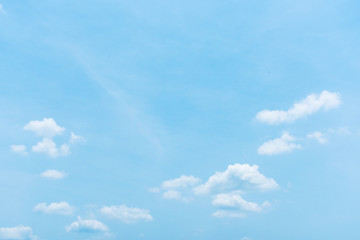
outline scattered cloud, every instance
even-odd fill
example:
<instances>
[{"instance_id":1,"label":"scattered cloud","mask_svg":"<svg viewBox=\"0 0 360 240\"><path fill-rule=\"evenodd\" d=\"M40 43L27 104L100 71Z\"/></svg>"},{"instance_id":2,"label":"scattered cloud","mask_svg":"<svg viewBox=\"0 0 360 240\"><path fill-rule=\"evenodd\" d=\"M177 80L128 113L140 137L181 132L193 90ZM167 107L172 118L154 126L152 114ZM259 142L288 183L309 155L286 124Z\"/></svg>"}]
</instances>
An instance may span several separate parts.
<instances>
[{"instance_id":1,"label":"scattered cloud","mask_svg":"<svg viewBox=\"0 0 360 240\"><path fill-rule=\"evenodd\" d=\"M164 197L162 198L169 199L181 199L182 197L182 196L181 192L173 190L169 190L169 191L164 192L162 196Z\"/></svg>"},{"instance_id":2,"label":"scattered cloud","mask_svg":"<svg viewBox=\"0 0 360 240\"><path fill-rule=\"evenodd\" d=\"M83 137L78 135L75 135L72 131L71 134L69 142L71 144L85 143L86 141L87 140Z\"/></svg>"},{"instance_id":3,"label":"scattered cloud","mask_svg":"<svg viewBox=\"0 0 360 240\"><path fill-rule=\"evenodd\" d=\"M118 206L104 206L100 211L103 215L117 219L125 223L132 223L140 221L151 221L154 219L153 218L150 214L149 210L137 208L132 208L128 207L125 205L120 205Z\"/></svg>"},{"instance_id":4,"label":"scattered cloud","mask_svg":"<svg viewBox=\"0 0 360 240\"><path fill-rule=\"evenodd\" d=\"M50 169L48 170L47 170L41 173L41 176L45 178L55 179L55 180L64 178L67 175L63 172L62 172L55 170Z\"/></svg>"},{"instance_id":5,"label":"scattered cloud","mask_svg":"<svg viewBox=\"0 0 360 240\"><path fill-rule=\"evenodd\" d=\"M212 203L214 206L230 208L236 208L247 211L260 212L265 208L269 207L270 203L266 200L263 204L259 204L252 202L247 201L242 198L239 191L232 191L234 192L218 194L214 197Z\"/></svg>"},{"instance_id":6,"label":"scattered cloud","mask_svg":"<svg viewBox=\"0 0 360 240\"><path fill-rule=\"evenodd\" d=\"M175 179L164 181L162 184L162 188L165 189L170 189L185 188L189 186L193 186L198 184L200 181L200 179L193 176L187 176L183 175L180 177Z\"/></svg>"},{"instance_id":7,"label":"scattered cloud","mask_svg":"<svg viewBox=\"0 0 360 240\"><path fill-rule=\"evenodd\" d=\"M55 203L51 203L48 205L45 203L40 203L34 207L34 211L38 212L42 212L46 214L52 214L69 215L73 214L74 209L75 208L71 206L66 202L53 202Z\"/></svg>"},{"instance_id":8,"label":"scattered cloud","mask_svg":"<svg viewBox=\"0 0 360 240\"><path fill-rule=\"evenodd\" d=\"M14 152L24 156L28 155L27 151L26 150L26 146L24 145L11 145L10 147L12 152Z\"/></svg>"},{"instance_id":9,"label":"scattered cloud","mask_svg":"<svg viewBox=\"0 0 360 240\"><path fill-rule=\"evenodd\" d=\"M0 239L7 239L18 240L16 239L22 240L29 239L33 240L38 239L33 233L32 228L27 226L18 225L18 226L9 228L3 227L0 228Z\"/></svg>"},{"instance_id":10,"label":"scattered cloud","mask_svg":"<svg viewBox=\"0 0 360 240\"><path fill-rule=\"evenodd\" d=\"M350 130L349 131L348 127L341 127L337 129L330 129L329 131L330 133L334 133L340 135L348 135L352 134Z\"/></svg>"},{"instance_id":11,"label":"scattered cloud","mask_svg":"<svg viewBox=\"0 0 360 240\"><path fill-rule=\"evenodd\" d=\"M85 220L80 217L78 217L77 220L70 225L65 228L67 232L104 232L108 231L108 227L101 222L93 219L89 219Z\"/></svg>"},{"instance_id":12,"label":"scattered cloud","mask_svg":"<svg viewBox=\"0 0 360 240\"><path fill-rule=\"evenodd\" d=\"M284 132L280 138L277 138L266 142L261 145L257 150L258 154L266 155L270 155L279 154L285 152L290 152L295 149L301 149L301 145L293 143L296 139L287 132Z\"/></svg>"},{"instance_id":13,"label":"scattered cloud","mask_svg":"<svg viewBox=\"0 0 360 240\"><path fill-rule=\"evenodd\" d=\"M286 122L289 123L295 121L295 120L312 114L320 110L327 110L338 107L341 104L340 95L341 94L324 91L319 94L313 94L309 95L304 99L299 102L295 103L291 108L285 111L283 110L263 110L256 114L256 118L258 121L263 122L269 124L278 124Z\"/></svg>"},{"instance_id":14,"label":"scattered cloud","mask_svg":"<svg viewBox=\"0 0 360 240\"><path fill-rule=\"evenodd\" d=\"M307 135L308 138L316 139L318 142L323 144L327 142L327 138L324 135L324 134L318 131L316 131Z\"/></svg>"},{"instance_id":15,"label":"scattered cloud","mask_svg":"<svg viewBox=\"0 0 360 240\"><path fill-rule=\"evenodd\" d=\"M43 138L42 141L38 142L37 145L36 145L32 147L32 151L38 153L44 153L51 157L55 157L60 156L60 155L65 156L69 154L69 147L65 144L63 144L59 150L56 146L56 144L52 139L48 138Z\"/></svg>"},{"instance_id":16,"label":"scattered cloud","mask_svg":"<svg viewBox=\"0 0 360 240\"><path fill-rule=\"evenodd\" d=\"M253 185L257 188L261 190L272 190L278 188L278 185L274 179L266 177L259 172L257 165L250 166L249 164L238 164L229 165L227 169L223 172L217 172L209 178L207 182L194 188L193 190L196 195L205 194L212 192L214 190L221 190L234 188L238 186L239 182L244 182Z\"/></svg>"},{"instance_id":17,"label":"scattered cloud","mask_svg":"<svg viewBox=\"0 0 360 240\"><path fill-rule=\"evenodd\" d=\"M215 212L212 215L217 218L242 218L246 217L246 214L241 212L232 211L226 210L219 210Z\"/></svg>"},{"instance_id":18,"label":"scattered cloud","mask_svg":"<svg viewBox=\"0 0 360 240\"><path fill-rule=\"evenodd\" d=\"M65 130L65 128L57 125L54 119L50 118L43 118L43 120L42 121L34 120L36 121L31 121L26 125L24 126L24 130L32 131L33 132L38 136L46 138L51 138L57 135L62 134Z\"/></svg>"}]
</instances>

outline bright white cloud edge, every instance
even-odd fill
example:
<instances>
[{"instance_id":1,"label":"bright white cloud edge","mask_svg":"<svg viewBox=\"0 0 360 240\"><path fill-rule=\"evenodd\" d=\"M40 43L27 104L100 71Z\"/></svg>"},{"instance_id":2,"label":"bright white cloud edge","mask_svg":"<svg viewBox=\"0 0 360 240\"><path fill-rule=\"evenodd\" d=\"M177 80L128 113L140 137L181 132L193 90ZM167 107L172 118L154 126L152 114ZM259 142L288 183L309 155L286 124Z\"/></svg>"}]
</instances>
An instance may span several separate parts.
<instances>
[{"instance_id":1,"label":"bright white cloud edge","mask_svg":"<svg viewBox=\"0 0 360 240\"><path fill-rule=\"evenodd\" d=\"M293 143L296 139L291 135L287 132L284 132L280 138L275 138L277 139L270 140L262 144L257 150L258 154L265 155L271 155L280 154L286 152L290 152L294 150L295 149L301 149L301 145Z\"/></svg>"},{"instance_id":2,"label":"bright white cloud edge","mask_svg":"<svg viewBox=\"0 0 360 240\"><path fill-rule=\"evenodd\" d=\"M104 232L108 231L108 227L106 225L99 221L94 219L83 219L80 217L78 217L76 221L65 227L65 230L68 232Z\"/></svg>"},{"instance_id":3,"label":"bright white cloud edge","mask_svg":"<svg viewBox=\"0 0 360 240\"><path fill-rule=\"evenodd\" d=\"M278 124L286 122L289 123L295 121L295 120L312 114L321 110L327 110L338 107L341 103L340 94L324 90L319 94L313 94L309 95L304 99L299 102L295 103L291 108L285 111L283 110L263 110L256 114L256 118L258 121L263 122L269 124Z\"/></svg>"},{"instance_id":4,"label":"bright white cloud edge","mask_svg":"<svg viewBox=\"0 0 360 240\"><path fill-rule=\"evenodd\" d=\"M15 227L1 227L0 230L0 239L11 239L15 240L20 239L18 240L27 239L35 240L39 238L33 234L33 232L32 228L28 226L19 225Z\"/></svg>"},{"instance_id":5,"label":"bright white cloud edge","mask_svg":"<svg viewBox=\"0 0 360 240\"><path fill-rule=\"evenodd\" d=\"M225 171L221 172L217 172L209 178L207 182L194 188L193 190L196 195L206 194L210 193L214 190L218 189L223 190L229 189L236 185L236 182L246 182L252 185L261 190L273 190L278 188L279 186L274 179L266 177L258 171L259 166L255 165L251 166L248 164L241 164L237 163L233 165L229 165Z\"/></svg>"}]
</instances>

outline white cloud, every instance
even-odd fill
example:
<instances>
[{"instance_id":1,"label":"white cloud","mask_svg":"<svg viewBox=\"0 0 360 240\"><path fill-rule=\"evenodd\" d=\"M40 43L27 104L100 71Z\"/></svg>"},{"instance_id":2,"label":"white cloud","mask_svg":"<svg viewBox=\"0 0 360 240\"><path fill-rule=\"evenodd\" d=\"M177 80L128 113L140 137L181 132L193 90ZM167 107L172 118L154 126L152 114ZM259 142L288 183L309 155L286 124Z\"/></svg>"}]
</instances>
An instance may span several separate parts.
<instances>
[{"instance_id":1,"label":"white cloud","mask_svg":"<svg viewBox=\"0 0 360 240\"><path fill-rule=\"evenodd\" d=\"M56 144L52 139L48 138L43 138L42 141L38 142L37 145L33 146L32 147L32 151L35 152L40 153L44 153L50 156L51 157L56 157L60 155L61 155L65 156L69 154L69 148L67 144L63 144L59 150L56 146Z\"/></svg>"},{"instance_id":2,"label":"white cloud","mask_svg":"<svg viewBox=\"0 0 360 240\"><path fill-rule=\"evenodd\" d=\"M84 220L80 217L78 217L77 220L70 225L65 228L67 232L104 232L108 231L108 227L99 221L91 219L85 220Z\"/></svg>"},{"instance_id":3,"label":"white cloud","mask_svg":"<svg viewBox=\"0 0 360 240\"><path fill-rule=\"evenodd\" d=\"M183 175L180 177L175 179L164 181L162 184L162 188L165 189L170 189L185 188L189 186L193 186L199 183L200 181L200 179L193 176L187 176Z\"/></svg>"},{"instance_id":4,"label":"white cloud","mask_svg":"<svg viewBox=\"0 0 360 240\"><path fill-rule=\"evenodd\" d=\"M301 145L293 143L296 139L287 132L284 132L280 138L277 138L266 142L261 145L257 150L258 154L262 154L269 155L279 154L285 152L290 152L295 149L301 149Z\"/></svg>"},{"instance_id":5,"label":"white cloud","mask_svg":"<svg viewBox=\"0 0 360 240\"><path fill-rule=\"evenodd\" d=\"M212 203L214 206L223 207L238 208L243 210L256 212L260 212L265 208L270 206L270 203L267 201L260 205L256 203L247 201L242 198L239 191L232 191L234 192L219 194L215 196L214 197Z\"/></svg>"},{"instance_id":6,"label":"white cloud","mask_svg":"<svg viewBox=\"0 0 360 240\"><path fill-rule=\"evenodd\" d=\"M34 240L38 238L34 235L33 234L32 228L27 226L18 225L18 226L10 228L1 227L0 230L0 239L4 239L21 240L30 239Z\"/></svg>"},{"instance_id":7,"label":"white cloud","mask_svg":"<svg viewBox=\"0 0 360 240\"><path fill-rule=\"evenodd\" d=\"M85 143L86 141L87 140L83 137L78 135L75 135L72 131L71 134L69 142L70 144Z\"/></svg>"},{"instance_id":8,"label":"white cloud","mask_svg":"<svg viewBox=\"0 0 360 240\"><path fill-rule=\"evenodd\" d=\"M164 197L162 198L169 199L181 199L182 197L182 196L181 192L173 190L169 190L169 191L164 192L162 196Z\"/></svg>"},{"instance_id":9,"label":"white cloud","mask_svg":"<svg viewBox=\"0 0 360 240\"><path fill-rule=\"evenodd\" d=\"M316 139L318 142L323 144L327 142L327 140L323 133L322 133L318 131L311 133L306 136L309 138Z\"/></svg>"},{"instance_id":10,"label":"white cloud","mask_svg":"<svg viewBox=\"0 0 360 240\"><path fill-rule=\"evenodd\" d=\"M45 203L40 203L34 207L34 211L46 213L44 214L54 214L67 215L71 215L73 212L74 208L71 206L66 202L53 202L55 203L51 203L48 205Z\"/></svg>"},{"instance_id":11,"label":"white cloud","mask_svg":"<svg viewBox=\"0 0 360 240\"><path fill-rule=\"evenodd\" d=\"M55 170L50 169L48 170L47 170L42 173L41 172L41 176L45 178L56 179L61 179L65 177L67 175L63 172L62 172Z\"/></svg>"},{"instance_id":12,"label":"white cloud","mask_svg":"<svg viewBox=\"0 0 360 240\"><path fill-rule=\"evenodd\" d=\"M219 189L227 189L236 187L240 181L243 181L251 184L261 190L272 190L278 188L278 185L274 179L266 177L259 172L257 165L250 166L249 164L238 164L229 165L227 169L223 172L217 172L209 178L206 183L198 186L193 189L194 193L198 195L201 194L205 194L209 193L214 190Z\"/></svg>"},{"instance_id":13,"label":"white cloud","mask_svg":"<svg viewBox=\"0 0 360 240\"><path fill-rule=\"evenodd\" d=\"M287 122L292 122L299 118L301 118L312 114L320 110L327 110L338 107L341 103L340 96L338 93L334 93L326 91L324 91L319 94L313 94L309 95L304 99L299 102L294 104L291 108L286 111L282 110L264 110L257 113L256 118L259 121L270 124L277 124Z\"/></svg>"},{"instance_id":14,"label":"white cloud","mask_svg":"<svg viewBox=\"0 0 360 240\"><path fill-rule=\"evenodd\" d=\"M24 129L30 131L35 132L36 135L42 137L47 138L51 138L57 135L62 134L65 129L66 128L58 126L54 120L55 119L49 118L45 118L41 121L36 120L34 121L30 121L26 126L25 124Z\"/></svg>"},{"instance_id":15,"label":"white cloud","mask_svg":"<svg viewBox=\"0 0 360 240\"><path fill-rule=\"evenodd\" d=\"M28 154L26 150L26 146L24 145L11 145L10 147L12 152L14 152L24 156Z\"/></svg>"},{"instance_id":16,"label":"white cloud","mask_svg":"<svg viewBox=\"0 0 360 240\"><path fill-rule=\"evenodd\" d=\"M104 206L100 211L103 215L118 219L126 223L132 223L137 222L142 220L147 221L151 221L154 219L153 218L150 214L149 210L137 208L130 208L125 205L121 205L117 206Z\"/></svg>"},{"instance_id":17,"label":"white cloud","mask_svg":"<svg viewBox=\"0 0 360 240\"><path fill-rule=\"evenodd\" d=\"M225 210L220 210L218 211L217 211L212 214L214 217L221 218L243 218L247 215L241 212Z\"/></svg>"}]
</instances>

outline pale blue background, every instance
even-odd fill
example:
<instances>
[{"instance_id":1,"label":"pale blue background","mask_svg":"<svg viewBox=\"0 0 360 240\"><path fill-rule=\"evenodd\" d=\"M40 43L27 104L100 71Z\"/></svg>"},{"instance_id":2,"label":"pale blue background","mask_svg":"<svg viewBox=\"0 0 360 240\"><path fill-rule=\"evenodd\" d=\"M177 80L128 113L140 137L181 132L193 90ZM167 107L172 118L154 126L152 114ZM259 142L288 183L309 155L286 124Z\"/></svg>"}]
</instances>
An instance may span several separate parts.
<instances>
[{"instance_id":1,"label":"pale blue background","mask_svg":"<svg viewBox=\"0 0 360 240\"><path fill-rule=\"evenodd\" d=\"M90 239L92 234L66 233L64 227L74 221L77 215L86 216L92 209L89 204L97 206L122 204L149 209L155 221L129 224L108 220L97 215L119 239L143 239L219 239L240 240L245 236L258 240L360 239L360 200L359 149L360 1L303 0L299 1L133 1L95 0L81 1L39 0L33 1L1 0L5 13L0 15L0 226L29 225L41 240ZM271 210L241 219L218 219L211 216L214 208L206 197L187 203L166 200L149 192L147 188L159 186L162 181L178 177L183 174L193 175L205 180L216 171L222 171L232 163L257 164L264 175L274 178L282 186L280 190L253 197L258 203L268 199L273 205ZM34 154L24 157L15 154L8 149L11 144L34 145L38 139L21 128L31 120L40 120L45 117L54 118L59 125L87 138L86 144L72 148L72 155L52 159L44 155ZM265 109L286 109L309 94L323 91L340 92L342 103L339 108L326 112L320 112L291 124L269 126L255 121L256 112ZM275 156L259 156L255 150L265 141L279 136L284 129L300 139L314 131L325 131L347 126L352 135L330 135L328 144L322 145L314 141L304 140L302 150ZM46 215L33 212L33 207L40 202L66 201L77 207L75 216ZM46 181L37 175L47 169L61 169L69 176L61 181ZM66 142L68 135L55 137Z\"/></svg>"}]
</instances>

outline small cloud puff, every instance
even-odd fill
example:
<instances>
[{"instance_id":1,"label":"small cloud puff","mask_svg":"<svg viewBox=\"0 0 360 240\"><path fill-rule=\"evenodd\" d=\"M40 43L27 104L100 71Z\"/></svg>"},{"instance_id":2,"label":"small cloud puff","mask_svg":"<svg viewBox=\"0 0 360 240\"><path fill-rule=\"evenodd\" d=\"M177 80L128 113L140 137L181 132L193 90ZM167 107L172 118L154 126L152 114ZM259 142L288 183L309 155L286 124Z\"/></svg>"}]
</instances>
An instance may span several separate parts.
<instances>
[{"instance_id":1,"label":"small cloud puff","mask_svg":"<svg viewBox=\"0 0 360 240\"><path fill-rule=\"evenodd\" d=\"M36 240L38 239L37 236L33 235L33 232L31 227L19 225L15 227L6 228L8 227L1 227L0 230L0 239L6 239L19 240L23 240L27 239Z\"/></svg>"},{"instance_id":2,"label":"small cloud puff","mask_svg":"<svg viewBox=\"0 0 360 240\"><path fill-rule=\"evenodd\" d=\"M105 206L101 208L100 212L105 216L111 217L119 220L125 223L134 223L140 221L151 221L154 219L153 218L150 214L149 210L137 208L132 208L128 207L125 205L120 205L118 206Z\"/></svg>"},{"instance_id":3,"label":"small cloud puff","mask_svg":"<svg viewBox=\"0 0 360 240\"><path fill-rule=\"evenodd\" d=\"M28 155L27 151L26 150L26 146L24 145L11 145L10 147L12 152L14 152L24 156Z\"/></svg>"},{"instance_id":4,"label":"small cloud puff","mask_svg":"<svg viewBox=\"0 0 360 240\"><path fill-rule=\"evenodd\" d=\"M315 139L320 143L324 144L328 141L327 140L323 133L322 133L318 131L311 133L306 136L309 138Z\"/></svg>"},{"instance_id":5,"label":"small cloud puff","mask_svg":"<svg viewBox=\"0 0 360 240\"><path fill-rule=\"evenodd\" d=\"M101 222L93 219L89 219L85 220L80 217L78 217L77 220L70 225L68 226L66 226L65 230L68 232L106 232L108 231L108 227Z\"/></svg>"},{"instance_id":6,"label":"small cloud puff","mask_svg":"<svg viewBox=\"0 0 360 240\"><path fill-rule=\"evenodd\" d=\"M55 179L55 180L64 178L66 175L66 173L55 170L50 169L48 170L47 170L41 173L41 176L45 178Z\"/></svg>"},{"instance_id":7,"label":"small cloud puff","mask_svg":"<svg viewBox=\"0 0 360 240\"><path fill-rule=\"evenodd\" d=\"M62 134L65 130L65 128L57 125L54 119L50 118L43 118L43 120L42 121L34 120L36 121L31 121L26 125L24 126L24 130L32 131L33 132L38 136L46 138L51 138L57 135Z\"/></svg>"},{"instance_id":8,"label":"small cloud puff","mask_svg":"<svg viewBox=\"0 0 360 240\"><path fill-rule=\"evenodd\" d=\"M263 122L269 124L278 124L286 122L289 123L295 121L295 120L312 114L320 110L327 110L338 107L341 104L340 95L341 94L324 91L319 94L312 94L308 96L304 99L299 102L294 104L291 108L285 111L283 110L264 110L257 113L256 118L258 121Z\"/></svg>"},{"instance_id":9,"label":"small cloud puff","mask_svg":"<svg viewBox=\"0 0 360 240\"><path fill-rule=\"evenodd\" d=\"M51 203L48 205L45 203L41 203L37 205L34 207L34 211L38 212L42 212L46 214L54 214L65 215L69 215L73 214L74 208L75 207L71 207L67 202L53 202L55 203Z\"/></svg>"},{"instance_id":10,"label":"small cloud puff","mask_svg":"<svg viewBox=\"0 0 360 240\"><path fill-rule=\"evenodd\" d=\"M278 154L286 152L290 152L295 149L301 149L301 145L293 143L296 139L287 132L284 132L280 138L275 138L277 139L270 140L262 144L257 150L258 154L267 155L271 155Z\"/></svg>"},{"instance_id":11,"label":"small cloud puff","mask_svg":"<svg viewBox=\"0 0 360 240\"><path fill-rule=\"evenodd\" d=\"M32 149L33 152L42 153L44 153L51 157L55 157L60 156L60 155L65 156L69 154L69 148L67 144L63 144L59 149L56 147L56 143L51 139L47 138L42 138L44 139L36 144L38 145L33 146Z\"/></svg>"},{"instance_id":12,"label":"small cloud puff","mask_svg":"<svg viewBox=\"0 0 360 240\"><path fill-rule=\"evenodd\" d=\"M170 189L185 188L189 186L193 186L198 184L200 181L200 179L193 176L187 176L183 175L180 177L175 179L164 181L162 184L162 188L165 189Z\"/></svg>"},{"instance_id":13,"label":"small cloud puff","mask_svg":"<svg viewBox=\"0 0 360 240\"><path fill-rule=\"evenodd\" d=\"M84 137L77 135L72 132L71 133L71 134L69 142L71 144L85 143L86 141L86 139Z\"/></svg>"}]
</instances>

